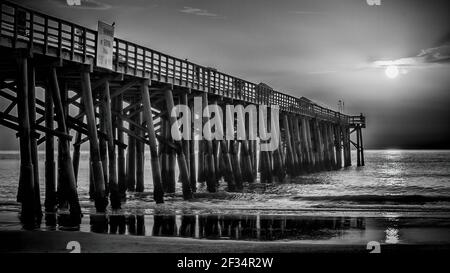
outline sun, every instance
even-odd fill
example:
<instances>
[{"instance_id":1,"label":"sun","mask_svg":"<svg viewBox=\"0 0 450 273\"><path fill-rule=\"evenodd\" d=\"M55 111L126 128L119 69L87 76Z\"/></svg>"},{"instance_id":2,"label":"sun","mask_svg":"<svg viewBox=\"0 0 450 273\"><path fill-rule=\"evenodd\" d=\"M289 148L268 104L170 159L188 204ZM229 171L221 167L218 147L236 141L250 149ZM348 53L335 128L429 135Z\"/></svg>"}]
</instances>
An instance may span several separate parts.
<instances>
[{"instance_id":1,"label":"sun","mask_svg":"<svg viewBox=\"0 0 450 273\"><path fill-rule=\"evenodd\" d=\"M385 71L386 76L391 79L395 79L399 74L399 70L397 66L391 65L389 67L388 65Z\"/></svg>"}]
</instances>

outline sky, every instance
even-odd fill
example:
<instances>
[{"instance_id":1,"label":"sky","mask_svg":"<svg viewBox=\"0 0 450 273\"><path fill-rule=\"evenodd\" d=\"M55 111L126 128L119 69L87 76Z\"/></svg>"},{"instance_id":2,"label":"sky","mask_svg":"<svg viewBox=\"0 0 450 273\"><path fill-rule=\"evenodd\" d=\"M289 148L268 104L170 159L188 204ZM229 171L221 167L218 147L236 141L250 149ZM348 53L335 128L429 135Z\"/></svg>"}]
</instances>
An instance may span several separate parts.
<instances>
[{"instance_id":1,"label":"sky","mask_svg":"<svg viewBox=\"0 0 450 273\"><path fill-rule=\"evenodd\" d=\"M98 19L110 23L116 22L115 36L206 66L214 67L221 71L256 83L263 82L277 90L299 97L304 96L336 110L339 99L345 102L344 113L353 114L363 113L367 118L367 128L363 131L364 143L367 149L414 148L429 149L450 148L450 89L450 1L381 0L381 5L368 5L366 0L277 0L184 0L81 0L81 6L69 6L66 0L18 0L14 2L96 29ZM14 149L18 145L13 133L2 127L0 131L0 150ZM385 74L388 66L392 66L399 75L391 79Z\"/></svg>"}]
</instances>

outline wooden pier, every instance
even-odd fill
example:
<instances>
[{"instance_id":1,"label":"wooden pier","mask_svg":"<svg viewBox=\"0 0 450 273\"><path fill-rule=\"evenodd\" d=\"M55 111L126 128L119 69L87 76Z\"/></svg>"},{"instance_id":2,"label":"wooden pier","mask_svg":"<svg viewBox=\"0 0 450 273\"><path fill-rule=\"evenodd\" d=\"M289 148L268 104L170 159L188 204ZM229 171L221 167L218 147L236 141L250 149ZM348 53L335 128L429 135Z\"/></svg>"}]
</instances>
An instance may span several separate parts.
<instances>
[{"instance_id":1,"label":"wooden pier","mask_svg":"<svg viewBox=\"0 0 450 273\"><path fill-rule=\"evenodd\" d=\"M40 198L39 177L45 178L45 211L52 212L59 208L69 208L74 223L80 218L81 212L78 199L77 184L81 144L88 142L90 153L90 192L98 212L105 212L109 203L112 209L120 209L128 191L144 192L144 170L151 167L154 201L163 204L165 193L174 193L180 181L184 199L194 198L198 183L205 183L208 191L217 192L219 183L226 183L228 191L241 191L246 183L281 183L300 175L313 172L334 170L351 165L351 143L357 148L357 165L364 165L362 129L365 125L364 115L350 116L320 106L312 102L276 91L264 84L257 84L120 39L114 37L112 70L97 66L97 31L5 1L0 1L1 8L0 17L0 97L10 104L0 112L0 124L17 132L20 142L20 173L17 199L22 205L22 218L30 226L42 215ZM252 139L218 140L174 139L170 129L176 120L170 113L175 105L184 104L192 109L196 98L202 98L203 106L214 104L221 108L231 105L279 107L280 143L275 151L262 151L257 147L265 142ZM248 121L234 125L235 115L221 120L222 126L234 126L250 134ZM39 174L37 150L40 144L45 145L45 174ZM151 166L145 166L145 150L147 146L150 152ZM351 133L356 133L356 143L350 139ZM200 119L202 128L208 121ZM175 176L175 169L179 169L179 177ZM40 100L36 92L43 92ZM69 109L77 109L75 116ZM192 111L191 123L195 119ZM56 146L58 154L54 156Z\"/></svg>"}]
</instances>

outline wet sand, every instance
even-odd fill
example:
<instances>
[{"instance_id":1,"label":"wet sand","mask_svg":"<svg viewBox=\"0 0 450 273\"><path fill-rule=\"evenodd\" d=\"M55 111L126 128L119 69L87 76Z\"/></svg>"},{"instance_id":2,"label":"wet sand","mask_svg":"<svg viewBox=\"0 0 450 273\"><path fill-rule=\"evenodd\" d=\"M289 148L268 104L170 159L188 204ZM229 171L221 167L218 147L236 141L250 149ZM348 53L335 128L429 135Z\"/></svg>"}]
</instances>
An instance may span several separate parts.
<instances>
[{"instance_id":1,"label":"wet sand","mask_svg":"<svg viewBox=\"0 0 450 273\"><path fill-rule=\"evenodd\" d=\"M321 244L295 241L291 242L248 242L228 240L201 240L186 238L123 236L78 232L54 231L0 231L0 252L35 253L67 253L71 251L66 249L68 241L78 241L81 246L81 252L86 253L203 253L325 253L368 253L366 245L354 244ZM382 253L435 252L450 251L450 245L441 245L437 244L423 245L397 244L395 245L383 244L381 248Z\"/></svg>"}]
</instances>

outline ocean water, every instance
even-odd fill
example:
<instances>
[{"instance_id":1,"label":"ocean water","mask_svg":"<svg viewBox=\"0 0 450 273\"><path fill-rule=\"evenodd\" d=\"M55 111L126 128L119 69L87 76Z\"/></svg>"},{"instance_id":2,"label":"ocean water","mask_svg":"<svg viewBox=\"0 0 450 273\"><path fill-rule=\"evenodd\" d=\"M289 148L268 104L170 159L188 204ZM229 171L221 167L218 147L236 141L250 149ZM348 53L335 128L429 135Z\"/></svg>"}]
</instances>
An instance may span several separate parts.
<instances>
[{"instance_id":1,"label":"ocean water","mask_svg":"<svg viewBox=\"0 0 450 273\"><path fill-rule=\"evenodd\" d=\"M166 197L166 204L156 205L152 199L152 186L149 153L145 159L145 192L140 194L128 193L128 198L121 211L113 213L134 213L153 214L176 213L207 213L211 214L242 213L321 215L348 215L355 216L368 215L383 216L393 213L397 215L449 216L450 206L450 151L375 150L367 150L365 154L366 166L362 167L353 166L339 170L309 174L286 180L283 184L276 183L263 185L258 183L247 185L243 193L228 193L222 190L213 194L207 193L204 185L199 185L199 192L193 201L183 201L179 182L177 186L177 193ZM0 152L0 211L18 211L20 207L15 201L18 181L20 162L18 152ZM87 213L96 212L88 196L88 153L82 153L79 172L78 191L83 211ZM42 200L44 200L44 154L40 153L39 158L40 181ZM221 189L225 189L225 183L221 183ZM351 158L356 159L355 152Z\"/></svg>"}]
</instances>

